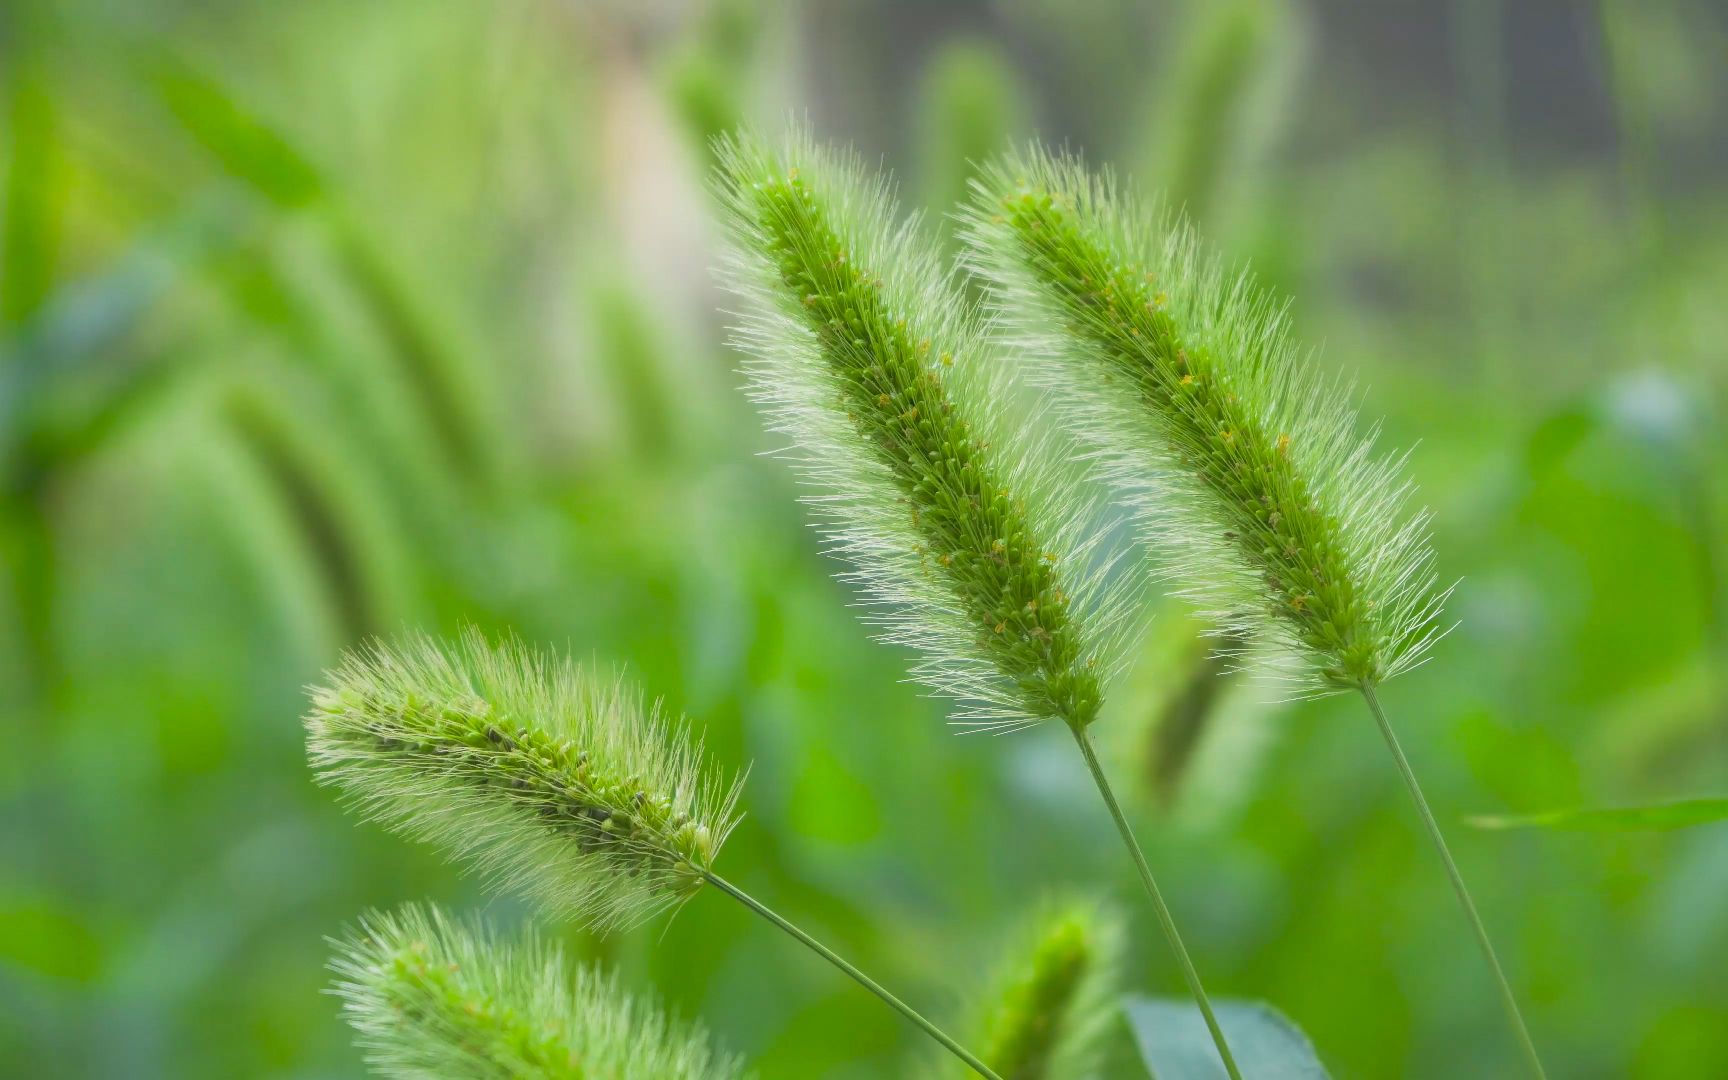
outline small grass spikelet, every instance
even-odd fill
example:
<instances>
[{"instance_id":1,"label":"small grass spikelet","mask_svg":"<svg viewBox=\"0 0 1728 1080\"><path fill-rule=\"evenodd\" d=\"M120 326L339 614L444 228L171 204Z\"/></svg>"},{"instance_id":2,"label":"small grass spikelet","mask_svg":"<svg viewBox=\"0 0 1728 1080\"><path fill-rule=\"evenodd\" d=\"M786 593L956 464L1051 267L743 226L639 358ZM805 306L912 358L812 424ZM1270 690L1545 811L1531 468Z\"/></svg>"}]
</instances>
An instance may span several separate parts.
<instances>
[{"instance_id":1,"label":"small grass spikelet","mask_svg":"<svg viewBox=\"0 0 1728 1080\"><path fill-rule=\"evenodd\" d=\"M981 1057L1006 1080L1062 1080L1087 1075L1095 1066L1104 1030L1114 1013L1111 1001L1124 936L1116 914L1088 900L1069 899L1044 904L1003 949L995 974L982 999L974 1040Z\"/></svg>"},{"instance_id":2,"label":"small grass spikelet","mask_svg":"<svg viewBox=\"0 0 1728 1080\"><path fill-rule=\"evenodd\" d=\"M1226 274L1184 226L1171 224L1074 160L1034 148L992 163L977 186L964 223L968 267L985 279L1003 330L1029 358L1035 378L1061 400L1075 425L1094 439L1113 476L1136 493L1153 542L1171 575L1227 636L1251 635L1273 655L1305 657L1299 681L1313 693L1376 685L1416 665L1439 635L1445 591L1436 587L1425 511L1410 513L1403 457L1376 454L1374 433L1358 434L1350 387L1317 374L1291 343L1286 316L1246 277Z\"/></svg>"},{"instance_id":3,"label":"small grass spikelet","mask_svg":"<svg viewBox=\"0 0 1728 1080\"><path fill-rule=\"evenodd\" d=\"M971 309L915 220L899 221L890 190L851 156L820 150L795 129L777 150L749 136L722 144L717 187L728 212L732 249L725 280L748 304L736 331L751 394L775 429L793 440L787 456L820 494L809 499L832 552L851 564L886 640L911 647L923 657L913 674L939 693L963 701L955 721L1001 731L1056 717L1080 732L1096 717L1105 682L1120 660L1117 642L1127 604L1094 554L1089 505L1043 463L1056 459L1009 416L1002 364L991 354Z\"/></svg>"},{"instance_id":4,"label":"small grass spikelet","mask_svg":"<svg viewBox=\"0 0 1728 1080\"><path fill-rule=\"evenodd\" d=\"M320 782L337 786L361 815L439 848L501 888L525 893L553 913L601 930L625 928L687 898L699 889L736 818L737 783L726 784L702 765L700 746L623 680L601 678L565 659L542 655L514 642L494 645L472 630L452 647L418 636L394 646L375 644L348 655L312 693L312 708L306 719L310 759Z\"/></svg>"},{"instance_id":5,"label":"small grass spikelet","mask_svg":"<svg viewBox=\"0 0 1728 1080\"><path fill-rule=\"evenodd\" d=\"M739 1061L712 1049L703 1029L672 1022L651 1003L635 1000L596 968L567 966L560 948L529 933L516 940L501 940L481 924L452 919L436 908L412 906L367 917L337 947L331 966L345 1019L355 1028L369 1065L378 1075L405 1080L506 1080L525 1077L559 1080L716 1080L741 1076Z\"/></svg>"}]
</instances>

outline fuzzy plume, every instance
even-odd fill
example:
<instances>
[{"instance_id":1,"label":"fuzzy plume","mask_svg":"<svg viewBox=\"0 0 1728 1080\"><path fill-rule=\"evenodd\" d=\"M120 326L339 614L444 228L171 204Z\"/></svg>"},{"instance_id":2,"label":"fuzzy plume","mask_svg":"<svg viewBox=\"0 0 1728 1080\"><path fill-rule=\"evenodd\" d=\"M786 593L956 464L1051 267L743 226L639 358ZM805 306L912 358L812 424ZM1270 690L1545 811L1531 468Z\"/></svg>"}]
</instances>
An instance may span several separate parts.
<instances>
[{"instance_id":1,"label":"fuzzy plume","mask_svg":"<svg viewBox=\"0 0 1728 1080\"><path fill-rule=\"evenodd\" d=\"M1228 635L1255 637L1275 656L1304 658L1299 680L1312 693L1376 684L1415 666L1438 636L1445 591L1437 589L1425 511L1411 513L1403 457L1375 453L1375 433L1358 434L1350 387L1316 372L1290 341L1286 316L1244 275L1230 275L1202 253L1190 229L1162 218L1074 160L1033 148L989 166L965 215L966 265L986 280L1002 330L1028 358L1034 377L1060 400L1077 428L1089 433L1114 477L1136 494L1150 537L1174 581Z\"/></svg>"},{"instance_id":2,"label":"fuzzy plume","mask_svg":"<svg viewBox=\"0 0 1728 1080\"><path fill-rule=\"evenodd\" d=\"M310 758L320 782L339 787L357 812L407 836L431 843L503 888L527 894L552 912L597 929L627 928L696 892L736 819L737 782L727 783L703 766L699 745L620 679L601 679L565 659L541 655L513 642L494 646L472 630L453 647L420 636L391 647L379 643L349 655L312 694L313 706L306 719Z\"/></svg>"},{"instance_id":3,"label":"fuzzy plume","mask_svg":"<svg viewBox=\"0 0 1728 1080\"><path fill-rule=\"evenodd\" d=\"M711 1080L741 1076L740 1062L711 1048L704 1030L670 1021L651 1003L631 999L612 978L588 967L569 968L559 947L529 933L517 940L501 941L482 925L453 920L434 907L408 906L397 912L372 915L336 946L331 966L338 980L333 988L374 1072L400 1080L503 1080L526 1077L560 1080Z\"/></svg>"},{"instance_id":4,"label":"fuzzy plume","mask_svg":"<svg viewBox=\"0 0 1728 1080\"><path fill-rule=\"evenodd\" d=\"M1102 1037L1114 1012L1112 999L1124 937L1116 914L1090 901L1072 899L1044 904L1004 945L993 976L980 999L973 1040L981 1058L1006 1080L1062 1080L1089 1075L1096 1065Z\"/></svg>"},{"instance_id":5,"label":"fuzzy plume","mask_svg":"<svg viewBox=\"0 0 1728 1080\"><path fill-rule=\"evenodd\" d=\"M820 150L796 130L776 149L750 137L721 146L718 191L727 208L732 245L725 280L748 304L736 330L752 397L793 444L786 454L820 494L809 499L832 552L851 564L885 640L911 646L922 658L913 674L938 692L962 701L956 722L1002 731L1054 717L1080 731L1096 717L1104 684L1121 658L1117 642L1127 604L1093 553L1090 508L1062 477L1043 470L1055 459L1023 417L1010 419L1003 366L987 346L972 311L915 220L898 221L891 191L851 156Z\"/></svg>"}]
</instances>

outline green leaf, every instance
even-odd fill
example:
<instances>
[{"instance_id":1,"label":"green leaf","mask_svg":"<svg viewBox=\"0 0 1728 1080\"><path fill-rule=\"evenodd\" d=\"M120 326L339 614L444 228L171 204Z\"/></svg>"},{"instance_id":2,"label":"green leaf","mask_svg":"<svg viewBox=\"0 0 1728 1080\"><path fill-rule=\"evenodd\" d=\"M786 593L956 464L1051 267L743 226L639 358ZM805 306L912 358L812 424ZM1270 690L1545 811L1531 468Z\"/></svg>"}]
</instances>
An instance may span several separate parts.
<instances>
[{"instance_id":1,"label":"green leaf","mask_svg":"<svg viewBox=\"0 0 1728 1080\"><path fill-rule=\"evenodd\" d=\"M1526 815L1488 815L1469 817L1466 822L1477 828L1497 830L1535 827L1579 831L1663 831L1728 820L1728 798L1702 798L1630 807L1584 808L1550 811Z\"/></svg>"},{"instance_id":2,"label":"green leaf","mask_svg":"<svg viewBox=\"0 0 1728 1080\"><path fill-rule=\"evenodd\" d=\"M1124 1010L1146 1066L1156 1080L1225 1080L1226 1073L1199 1009L1187 998L1130 997L1124 1001ZM1307 1037L1283 1015L1264 1002L1214 999L1213 1008L1242 1074L1255 1080L1330 1080Z\"/></svg>"}]
</instances>

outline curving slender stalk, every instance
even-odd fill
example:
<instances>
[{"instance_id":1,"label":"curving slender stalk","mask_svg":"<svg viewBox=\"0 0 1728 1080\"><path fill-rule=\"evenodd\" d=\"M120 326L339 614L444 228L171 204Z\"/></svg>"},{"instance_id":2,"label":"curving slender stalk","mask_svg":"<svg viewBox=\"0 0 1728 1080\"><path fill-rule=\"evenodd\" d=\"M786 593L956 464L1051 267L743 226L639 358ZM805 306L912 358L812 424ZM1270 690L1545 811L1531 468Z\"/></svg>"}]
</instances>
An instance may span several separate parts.
<instances>
[{"instance_id":1,"label":"curving slender stalk","mask_svg":"<svg viewBox=\"0 0 1728 1080\"><path fill-rule=\"evenodd\" d=\"M917 1026L978 1074L993 1080L1003 1080L995 1072L930 1021L832 950L763 903L710 870L705 875L707 881L806 946L853 979Z\"/></svg>"},{"instance_id":2,"label":"curving slender stalk","mask_svg":"<svg viewBox=\"0 0 1728 1080\"><path fill-rule=\"evenodd\" d=\"M1372 683L1364 682L1360 687L1362 695L1379 728L1428 834L1440 856L1452 887L1468 919L1475 937L1497 983L1503 1005L1533 1074L1540 1079L1546 1075L1511 986L1466 884L1450 852L1441 830L1425 799L1417 779L1401 748Z\"/></svg>"},{"instance_id":3,"label":"curving slender stalk","mask_svg":"<svg viewBox=\"0 0 1728 1080\"><path fill-rule=\"evenodd\" d=\"M1161 926L1181 967L1186 981L1218 1050L1223 1063L1232 1080L1241 1080L1241 1076L1197 971L1183 944L1172 915L1156 883L1149 866L1128 822L1115 797L1088 737L1084 731L1076 730L1074 736L1099 791L1124 842L1131 854Z\"/></svg>"}]
</instances>

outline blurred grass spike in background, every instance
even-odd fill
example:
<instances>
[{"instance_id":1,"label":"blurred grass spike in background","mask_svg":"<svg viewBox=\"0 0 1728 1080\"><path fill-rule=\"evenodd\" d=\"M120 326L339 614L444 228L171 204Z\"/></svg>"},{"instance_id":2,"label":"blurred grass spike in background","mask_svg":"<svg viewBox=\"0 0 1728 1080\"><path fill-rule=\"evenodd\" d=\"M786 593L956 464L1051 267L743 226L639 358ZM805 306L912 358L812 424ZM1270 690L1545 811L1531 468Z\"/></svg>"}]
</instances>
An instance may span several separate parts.
<instances>
[{"instance_id":1,"label":"blurred grass spike in background","mask_svg":"<svg viewBox=\"0 0 1728 1080\"><path fill-rule=\"evenodd\" d=\"M363 220L329 184L311 158L276 128L248 109L220 82L171 55L157 60L155 82L166 104L188 133L235 178L284 211L312 211L330 227L356 294L365 302L394 353L455 473L484 485L497 483L508 430L493 422L497 409L492 389L471 348L457 341L459 333L447 313L439 313L413 290L395 255L386 252Z\"/></svg>"},{"instance_id":2,"label":"blurred grass spike in background","mask_svg":"<svg viewBox=\"0 0 1728 1080\"><path fill-rule=\"evenodd\" d=\"M938 219L945 237L952 239L947 215L965 198L974 170L1000 147L1025 134L1030 124L1029 105L1012 61L999 46L987 40L960 40L945 45L930 58L923 72L916 101L918 141L917 167L923 206Z\"/></svg>"},{"instance_id":3,"label":"blurred grass spike in background","mask_svg":"<svg viewBox=\"0 0 1728 1080\"><path fill-rule=\"evenodd\" d=\"M980 1054L1007 1080L1045 1080L1092 1075L1101 1054L1103 1038L1117 1012L1114 1000L1125 936L1117 913L1091 900L1069 899L1042 903L998 952L994 976L984 984L977 1003Z\"/></svg>"},{"instance_id":4,"label":"blurred grass spike in background","mask_svg":"<svg viewBox=\"0 0 1728 1080\"><path fill-rule=\"evenodd\" d=\"M1168 45L1168 61L1159 74L1162 81L1155 96L1142 167L1150 187L1190 221L1216 227L1227 214L1229 199L1253 188L1277 129L1276 117L1292 88L1303 47L1300 14L1285 0L1224 0L1190 6L1180 14L1184 25Z\"/></svg>"}]
</instances>

